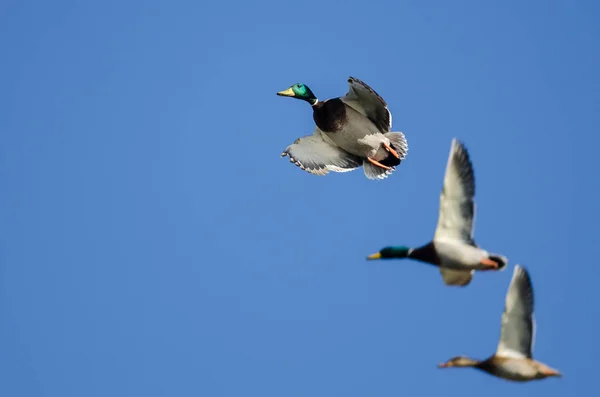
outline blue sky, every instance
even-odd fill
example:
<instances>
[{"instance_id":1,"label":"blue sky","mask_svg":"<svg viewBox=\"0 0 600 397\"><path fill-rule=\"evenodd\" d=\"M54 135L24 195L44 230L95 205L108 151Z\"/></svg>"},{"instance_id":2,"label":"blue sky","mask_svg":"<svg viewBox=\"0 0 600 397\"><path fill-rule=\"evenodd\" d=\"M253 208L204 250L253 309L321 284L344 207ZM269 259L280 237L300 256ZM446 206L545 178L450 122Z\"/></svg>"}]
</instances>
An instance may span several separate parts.
<instances>
[{"instance_id":1,"label":"blue sky","mask_svg":"<svg viewBox=\"0 0 600 397\"><path fill-rule=\"evenodd\" d=\"M593 1L458 1L282 2L112 1L96 2L7 0L0 5L0 139L0 218L0 396L388 396L392 395L551 396L582 395L595 386L599 326L598 201L597 149L600 144L600 5ZM309 106L274 93L302 81L321 99L345 94L349 75L364 80L386 99L393 114L393 129L405 132L409 143L408 158L391 177L381 182L368 181L361 171L319 177L307 174L278 156L289 143L315 129ZM365 256L388 244L420 245L432 238L444 169L452 137L465 141L475 167L477 190L476 240L485 248L510 257L508 271L476 275L468 289L445 288L436 269L416 262L366 262ZM472 370L438 370L436 364L460 353L483 359L495 351L505 295L515 262L529 267L535 288L537 329L534 357L564 372L565 378L515 385Z\"/></svg>"}]
</instances>

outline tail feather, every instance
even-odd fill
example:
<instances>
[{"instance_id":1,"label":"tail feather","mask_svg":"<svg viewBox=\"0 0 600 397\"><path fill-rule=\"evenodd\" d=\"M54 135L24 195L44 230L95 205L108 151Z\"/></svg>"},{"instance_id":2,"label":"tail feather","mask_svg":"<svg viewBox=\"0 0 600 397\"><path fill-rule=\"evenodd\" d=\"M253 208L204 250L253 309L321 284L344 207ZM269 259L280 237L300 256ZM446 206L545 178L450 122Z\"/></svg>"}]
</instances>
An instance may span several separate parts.
<instances>
[{"instance_id":1,"label":"tail feather","mask_svg":"<svg viewBox=\"0 0 600 397\"><path fill-rule=\"evenodd\" d=\"M390 132L383 135L389 139L391 147L395 150L399 157L398 158L390 153L383 159L378 161L382 164L389 167L395 167L399 165L406 156L408 149L407 141L403 133L399 132Z\"/></svg>"},{"instance_id":2,"label":"tail feather","mask_svg":"<svg viewBox=\"0 0 600 397\"><path fill-rule=\"evenodd\" d=\"M408 144L404 134L401 132L388 132L383 135L390 140L390 145L398 154L400 158L400 162L406 157L408 150Z\"/></svg>"},{"instance_id":3,"label":"tail feather","mask_svg":"<svg viewBox=\"0 0 600 397\"><path fill-rule=\"evenodd\" d=\"M365 176L369 179L384 179L392 173L396 169L393 167L389 170L374 165L368 161L364 159L363 165Z\"/></svg>"},{"instance_id":4,"label":"tail feather","mask_svg":"<svg viewBox=\"0 0 600 397\"><path fill-rule=\"evenodd\" d=\"M408 151L408 144L403 132L389 132L384 134L385 137L389 139L391 148L395 150L399 157L399 158L388 152L386 157L378 161L383 165L391 168L390 171L374 165L367 161L363 161L364 172L367 178L372 179L383 179L390 175L406 156Z\"/></svg>"},{"instance_id":5,"label":"tail feather","mask_svg":"<svg viewBox=\"0 0 600 397\"><path fill-rule=\"evenodd\" d=\"M502 270L506 267L508 263L508 259L506 257L499 255L495 254L491 254L487 257L498 264L498 270Z\"/></svg>"}]
</instances>

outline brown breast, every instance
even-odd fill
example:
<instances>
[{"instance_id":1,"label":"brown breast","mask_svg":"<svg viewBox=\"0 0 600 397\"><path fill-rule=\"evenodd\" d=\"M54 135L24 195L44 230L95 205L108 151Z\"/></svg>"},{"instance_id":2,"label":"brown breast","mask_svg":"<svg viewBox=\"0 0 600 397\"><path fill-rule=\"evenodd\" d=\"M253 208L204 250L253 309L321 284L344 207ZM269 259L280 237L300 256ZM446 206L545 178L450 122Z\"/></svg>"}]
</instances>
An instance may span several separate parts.
<instances>
[{"instance_id":1,"label":"brown breast","mask_svg":"<svg viewBox=\"0 0 600 397\"><path fill-rule=\"evenodd\" d=\"M324 132L333 133L341 131L345 126L347 122L347 118L345 105L339 98L335 98L323 102L319 102L313 106L313 118L318 128Z\"/></svg>"}]
</instances>

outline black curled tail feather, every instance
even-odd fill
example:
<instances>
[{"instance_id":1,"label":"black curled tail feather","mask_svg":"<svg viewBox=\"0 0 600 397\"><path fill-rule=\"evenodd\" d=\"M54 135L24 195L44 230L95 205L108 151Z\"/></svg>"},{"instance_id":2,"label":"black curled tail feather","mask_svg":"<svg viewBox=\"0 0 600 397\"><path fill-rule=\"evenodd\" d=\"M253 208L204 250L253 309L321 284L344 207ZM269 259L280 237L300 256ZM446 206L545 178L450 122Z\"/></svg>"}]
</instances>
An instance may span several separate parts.
<instances>
[{"instance_id":1,"label":"black curled tail feather","mask_svg":"<svg viewBox=\"0 0 600 397\"><path fill-rule=\"evenodd\" d=\"M387 157L382 160L379 161L382 165L390 167L394 167L398 166L401 162L401 160L394 156L392 153L388 152ZM396 149L393 145L390 145L395 151Z\"/></svg>"},{"instance_id":2,"label":"black curled tail feather","mask_svg":"<svg viewBox=\"0 0 600 397\"><path fill-rule=\"evenodd\" d=\"M506 257L499 255L493 254L491 254L487 257L498 264L498 270L502 270L506 267L508 263L508 259Z\"/></svg>"}]
</instances>

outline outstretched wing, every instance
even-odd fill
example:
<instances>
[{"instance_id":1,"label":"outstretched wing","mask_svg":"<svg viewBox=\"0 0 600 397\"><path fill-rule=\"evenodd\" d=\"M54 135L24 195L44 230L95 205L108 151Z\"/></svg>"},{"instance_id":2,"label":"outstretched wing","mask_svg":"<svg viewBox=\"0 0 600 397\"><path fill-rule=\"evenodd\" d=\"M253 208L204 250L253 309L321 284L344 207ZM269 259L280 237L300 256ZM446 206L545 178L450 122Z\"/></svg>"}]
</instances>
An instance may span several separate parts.
<instances>
[{"instance_id":1,"label":"outstretched wing","mask_svg":"<svg viewBox=\"0 0 600 397\"><path fill-rule=\"evenodd\" d=\"M473 225L475 213L475 205L474 201L475 189L474 171L467 150L460 141L453 139L446 169L440 201L439 214L434 240L453 240L476 246L473 236Z\"/></svg>"},{"instance_id":2,"label":"outstretched wing","mask_svg":"<svg viewBox=\"0 0 600 397\"><path fill-rule=\"evenodd\" d=\"M349 92L344 96L339 99L371 120L381 133L386 133L391 131L392 116L388 109L385 100L374 91L370 86L358 79L349 76L348 82L349 84Z\"/></svg>"},{"instance_id":3,"label":"outstretched wing","mask_svg":"<svg viewBox=\"0 0 600 397\"><path fill-rule=\"evenodd\" d=\"M291 162L307 172L317 175L324 175L331 171L336 172L345 172L353 170L362 165L362 159L349 153L335 145L317 128L312 135L299 138L291 145L284 150L281 157L289 156Z\"/></svg>"},{"instance_id":4,"label":"outstretched wing","mask_svg":"<svg viewBox=\"0 0 600 397\"><path fill-rule=\"evenodd\" d=\"M501 334L496 354L505 357L531 358L532 354L533 342L535 330L535 324L533 316L534 312L534 299L533 288L530 277L527 271L524 267L517 265L514 270L513 276L506 296L505 307L502 317L501 324Z\"/></svg>"}]
</instances>

